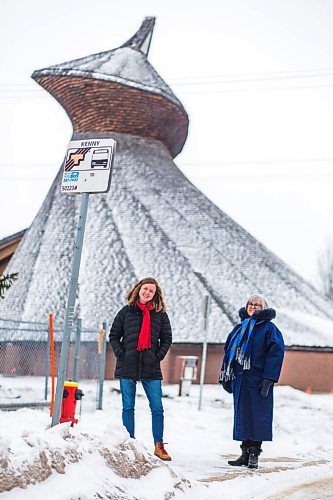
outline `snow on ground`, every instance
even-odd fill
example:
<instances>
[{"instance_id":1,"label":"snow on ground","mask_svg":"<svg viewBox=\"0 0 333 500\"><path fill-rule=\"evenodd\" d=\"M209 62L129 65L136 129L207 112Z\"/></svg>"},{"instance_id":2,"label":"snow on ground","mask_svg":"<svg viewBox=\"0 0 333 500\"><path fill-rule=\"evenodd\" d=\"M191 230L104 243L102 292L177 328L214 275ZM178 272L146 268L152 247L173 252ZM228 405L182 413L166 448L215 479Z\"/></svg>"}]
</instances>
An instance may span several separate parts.
<instances>
[{"instance_id":1,"label":"snow on ground","mask_svg":"<svg viewBox=\"0 0 333 500\"><path fill-rule=\"evenodd\" d=\"M287 498L284 492L290 491L290 498L314 499L319 498L333 498L333 441L332 432L333 410L333 394L310 395L288 387L277 387L275 393L275 409L274 442L263 444L263 453L260 457L260 468L256 471L228 466L227 459L239 454L239 443L232 442L232 398L218 386L204 386L202 408L198 411L199 386L192 386L190 397L179 397L177 385L164 385L165 433L166 447L172 457L172 462L164 463L154 457L151 433L151 421L147 401L138 383L136 414L136 440L131 440L121 424L121 399L117 381L105 381L103 411L96 410L96 383L92 381L81 381L80 386L85 394L79 424L72 428L66 423L51 428L48 409L20 409L14 412L0 411L0 500L81 500L104 499L148 500L169 499L209 500L225 498L229 500L252 499ZM298 493L300 483L325 485L324 496L317 496L313 493Z\"/></svg>"}]
</instances>

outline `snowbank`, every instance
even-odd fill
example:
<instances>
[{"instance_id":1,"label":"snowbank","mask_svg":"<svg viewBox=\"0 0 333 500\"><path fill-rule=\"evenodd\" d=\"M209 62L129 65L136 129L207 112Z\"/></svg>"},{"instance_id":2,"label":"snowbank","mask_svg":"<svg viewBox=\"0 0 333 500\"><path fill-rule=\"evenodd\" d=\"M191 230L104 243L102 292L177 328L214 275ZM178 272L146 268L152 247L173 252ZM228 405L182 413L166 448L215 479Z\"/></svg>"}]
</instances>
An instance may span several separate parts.
<instances>
[{"instance_id":1,"label":"snowbank","mask_svg":"<svg viewBox=\"0 0 333 500\"><path fill-rule=\"evenodd\" d=\"M333 477L333 441L331 429L333 414L333 395L309 395L287 387L276 387L275 409L274 442L264 443L258 471L228 466L227 460L239 452L238 443L232 442L232 398L218 386L204 386L202 410L198 412L198 386L192 386L190 397L178 397L178 386L164 386L165 430L166 447L173 459L167 464L154 457L148 404L140 384L138 386L136 409L136 440L131 439L121 423L121 398L115 381L107 381L105 385L104 411L95 411L96 387L92 381L82 381L80 385L85 393L82 413L79 417L79 424L72 428L67 423L51 428L48 409L21 409L15 412L0 412L0 499L68 500L117 499L157 500L171 499L210 500L224 497L232 500L248 498L267 499L291 488L298 488L300 483L317 481Z\"/></svg>"}]
</instances>

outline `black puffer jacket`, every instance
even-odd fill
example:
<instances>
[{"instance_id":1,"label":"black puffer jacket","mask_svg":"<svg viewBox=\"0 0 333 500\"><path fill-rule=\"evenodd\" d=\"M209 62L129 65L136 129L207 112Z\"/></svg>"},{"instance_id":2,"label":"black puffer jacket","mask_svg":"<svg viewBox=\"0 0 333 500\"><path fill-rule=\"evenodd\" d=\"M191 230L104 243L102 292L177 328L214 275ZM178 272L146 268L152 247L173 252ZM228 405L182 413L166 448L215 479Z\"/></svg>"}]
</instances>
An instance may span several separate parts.
<instances>
[{"instance_id":1,"label":"black puffer jacket","mask_svg":"<svg viewBox=\"0 0 333 500\"><path fill-rule=\"evenodd\" d=\"M160 366L160 362L166 355L172 343L172 334L170 322L166 312L160 312L150 311L151 323L151 349L141 351L137 351L138 337L141 329L143 314L141 310L136 306L125 306L117 313L110 330L110 334L109 338L117 360L115 373L115 377L138 380L145 379L162 379L162 374Z\"/></svg>"}]
</instances>

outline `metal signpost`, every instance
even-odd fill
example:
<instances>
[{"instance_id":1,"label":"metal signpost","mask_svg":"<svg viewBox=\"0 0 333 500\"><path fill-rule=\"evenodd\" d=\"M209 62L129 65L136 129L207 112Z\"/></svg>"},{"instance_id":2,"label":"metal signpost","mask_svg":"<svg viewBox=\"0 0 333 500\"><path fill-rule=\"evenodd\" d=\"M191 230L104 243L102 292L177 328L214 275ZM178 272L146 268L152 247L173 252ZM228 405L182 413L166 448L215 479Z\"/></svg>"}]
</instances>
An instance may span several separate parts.
<instances>
[{"instance_id":1,"label":"metal signpost","mask_svg":"<svg viewBox=\"0 0 333 500\"><path fill-rule=\"evenodd\" d=\"M101 346L99 347L101 348L100 353L100 358L98 379L98 396L97 409L102 410L103 408L103 389L105 374L106 351L106 337L107 339L106 326L107 328L106 322L103 322L103 329L104 333Z\"/></svg>"},{"instance_id":2,"label":"metal signpost","mask_svg":"<svg viewBox=\"0 0 333 500\"><path fill-rule=\"evenodd\" d=\"M79 317L79 319L77 319L77 324L75 340L75 354L74 359L73 376L73 380L74 382L78 382L79 365L80 359L81 338L82 326L82 321Z\"/></svg>"},{"instance_id":3,"label":"metal signpost","mask_svg":"<svg viewBox=\"0 0 333 500\"><path fill-rule=\"evenodd\" d=\"M61 192L68 194L82 194L76 241L72 263L72 267L66 312L63 337L60 357L54 406L51 426L56 426L59 422L67 364L70 340L70 336L74 318L75 301L78 282L80 264L88 205L89 194L107 192L110 188L112 168L116 144L112 138L106 139L89 139L70 141L66 156L61 187Z\"/></svg>"},{"instance_id":4,"label":"metal signpost","mask_svg":"<svg viewBox=\"0 0 333 500\"><path fill-rule=\"evenodd\" d=\"M207 351L207 343L208 323L210 311L210 304L211 300L209 295L204 297L202 304L203 324L203 345L202 358L200 374L200 384L199 399L198 410L201 410L202 392L204 381L206 363Z\"/></svg>"}]
</instances>

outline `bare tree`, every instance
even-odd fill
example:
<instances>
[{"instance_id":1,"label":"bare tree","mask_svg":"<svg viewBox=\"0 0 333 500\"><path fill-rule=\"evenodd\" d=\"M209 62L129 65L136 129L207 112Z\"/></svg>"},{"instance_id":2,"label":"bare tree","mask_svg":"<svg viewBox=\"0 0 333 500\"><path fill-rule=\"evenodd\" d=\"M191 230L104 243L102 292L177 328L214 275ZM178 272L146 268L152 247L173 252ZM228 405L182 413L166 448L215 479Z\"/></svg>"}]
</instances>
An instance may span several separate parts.
<instances>
[{"instance_id":1,"label":"bare tree","mask_svg":"<svg viewBox=\"0 0 333 500\"><path fill-rule=\"evenodd\" d=\"M326 248L321 254L318 259L318 271L320 282L321 289L324 293L329 299L333 300L333 242L329 243Z\"/></svg>"},{"instance_id":2,"label":"bare tree","mask_svg":"<svg viewBox=\"0 0 333 500\"><path fill-rule=\"evenodd\" d=\"M4 298L4 294L7 289L9 289L13 282L14 281L18 278L18 273L11 273L13 274L1 275L0 276L0 299L2 299Z\"/></svg>"}]
</instances>

